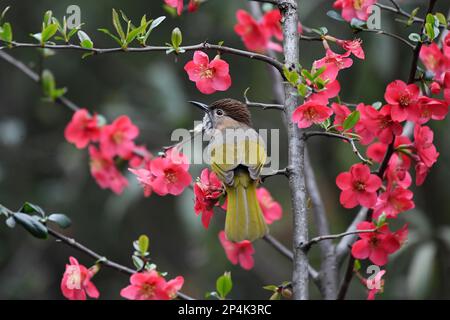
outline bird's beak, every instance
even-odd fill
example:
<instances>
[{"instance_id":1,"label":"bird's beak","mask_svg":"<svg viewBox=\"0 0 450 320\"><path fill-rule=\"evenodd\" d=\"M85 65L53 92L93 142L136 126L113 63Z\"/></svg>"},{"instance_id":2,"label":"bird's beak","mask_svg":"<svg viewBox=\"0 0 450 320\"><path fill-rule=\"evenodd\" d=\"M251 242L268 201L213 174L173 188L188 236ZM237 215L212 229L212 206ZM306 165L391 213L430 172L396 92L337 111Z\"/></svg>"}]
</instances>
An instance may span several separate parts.
<instances>
[{"instance_id":1,"label":"bird's beak","mask_svg":"<svg viewBox=\"0 0 450 320\"><path fill-rule=\"evenodd\" d=\"M208 114L209 114L209 110L210 112L208 105L198 102L194 101L189 101L189 103L193 104L195 106L200 109L204 112Z\"/></svg>"}]
</instances>

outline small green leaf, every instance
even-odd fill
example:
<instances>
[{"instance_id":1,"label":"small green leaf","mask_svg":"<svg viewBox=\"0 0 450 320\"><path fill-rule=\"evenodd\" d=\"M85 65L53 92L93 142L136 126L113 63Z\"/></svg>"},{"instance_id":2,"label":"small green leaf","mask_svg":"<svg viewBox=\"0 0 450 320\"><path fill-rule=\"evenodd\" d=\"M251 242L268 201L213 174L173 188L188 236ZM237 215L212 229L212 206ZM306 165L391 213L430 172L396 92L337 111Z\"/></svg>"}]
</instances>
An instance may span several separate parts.
<instances>
[{"instance_id":1,"label":"small green leaf","mask_svg":"<svg viewBox=\"0 0 450 320\"><path fill-rule=\"evenodd\" d=\"M166 16L161 16L153 20L149 28L149 31L151 31L159 26L166 18Z\"/></svg>"},{"instance_id":2,"label":"small green leaf","mask_svg":"<svg viewBox=\"0 0 450 320\"><path fill-rule=\"evenodd\" d=\"M354 265L353 270L356 272L360 270L361 268L361 264L360 260L356 259L354 262Z\"/></svg>"},{"instance_id":3,"label":"small green leaf","mask_svg":"<svg viewBox=\"0 0 450 320\"><path fill-rule=\"evenodd\" d=\"M144 268L144 264L145 264L143 260L140 257L133 255L132 258L133 263L137 270L142 270Z\"/></svg>"},{"instance_id":4,"label":"small green leaf","mask_svg":"<svg viewBox=\"0 0 450 320\"><path fill-rule=\"evenodd\" d=\"M263 289L270 291L276 291L278 290L278 286L274 285L266 285L268 286L264 286Z\"/></svg>"},{"instance_id":5,"label":"small green leaf","mask_svg":"<svg viewBox=\"0 0 450 320\"><path fill-rule=\"evenodd\" d=\"M231 274L230 272L226 272L216 280L216 288L217 292L222 299L225 299L226 297L232 289L232 285Z\"/></svg>"},{"instance_id":6,"label":"small green leaf","mask_svg":"<svg viewBox=\"0 0 450 320\"><path fill-rule=\"evenodd\" d=\"M181 30L177 27L173 29L171 39L172 45L174 49L178 49L180 46L182 42L182 35Z\"/></svg>"},{"instance_id":7,"label":"small green leaf","mask_svg":"<svg viewBox=\"0 0 450 320\"><path fill-rule=\"evenodd\" d=\"M70 227L71 223L71 219L64 214L58 213L53 213L48 216L47 220L55 223L60 227L64 229Z\"/></svg>"},{"instance_id":8,"label":"small green leaf","mask_svg":"<svg viewBox=\"0 0 450 320\"><path fill-rule=\"evenodd\" d=\"M43 70L41 77L42 88L43 90L44 96L48 98L52 98L53 97L53 93L55 89L56 83L55 85L55 80L53 74L48 70Z\"/></svg>"},{"instance_id":9,"label":"small green leaf","mask_svg":"<svg viewBox=\"0 0 450 320\"><path fill-rule=\"evenodd\" d=\"M49 10L45 12L43 20L44 26L47 26L51 24L52 22L52 12L53 11Z\"/></svg>"},{"instance_id":10,"label":"small green leaf","mask_svg":"<svg viewBox=\"0 0 450 320\"><path fill-rule=\"evenodd\" d=\"M19 212L29 214L37 213L41 215L43 217L45 216L45 212L44 211L40 206L27 202L25 202L19 210Z\"/></svg>"},{"instance_id":11,"label":"small green leaf","mask_svg":"<svg viewBox=\"0 0 450 320\"><path fill-rule=\"evenodd\" d=\"M122 46L122 42L118 37L113 34L107 29L102 28L97 30L105 34L106 34L112 38L121 46Z\"/></svg>"},{"instance_id":12,"label":"small green leaf","mask_svg":"<svg viewBox=\"0 0 450 320\"><path fill-rule=\"evenodd\" d=\"M355 110L344 120L343 127L344 130L349 130L353 128L358 122L360 118L360 112L356 110Z\"/></svg>"},{"instance_id":13,"label":"small green leaf","mask_svg":"<svg viewBox=\"0 0 450 320\"><path fill-rule=\"evenodd\" d=\"M432 25L436 24L435 23L435 19L434 14L433 16L430 12L428 15L427 13L426 19L426 23L428 23Z\"/></svg>"},{"instance_id":14,"label":"small green leaf","mask_svg":"<svg viewBox=\"0 0 450 320\"><path fill-rule=\"evenodd\" d=\"M302 96L304 97L306 96L308 92L308 88L305 84L301 83L297 86L298 93Z\"/></svg>"},{"instance_id":15,"label":"small green leaf","mask_svg":"<svg viewBox=\"0 0 450 320\"><path fill-rule=\"evenodd\" d=\"M41 43L44 43L51 39L55 34L58 30L58 26L55 24L50 24L42 31L41 38Z\"/></svg>"},{"instance_id":16,"label":"small green leaf","mask_svg":"<svg viewBox=\"0 0 450 320\"><path fill-rule=\"evenodd\" d=\"M149 246L149 238L145 235L141 235L138 240L139 252L140 250L141 254L145 254L148 250Z\"/></svg>"},{"instance_id":17,"label":"small green leaf","mask_svg":"<svg viewBox=\"0 0 450 320\"><path fill-rule=\"evenodd\" d=\"M281 300L281 293L277 292L276 292L268 299L271 300Z\"/></svg>"},{"instance_id":18,"label":"small green leaf","mask_svg":"<svg viewBox=\"0 0 450 320\"><path fill-rule=\"evenodd\" d=\"M447 26L448 22L447 24L447 19L445 15L439 12L438 11L435 15L435 16L439 22L441 24L445 26Z\"/></svg>"},{"instance_id":19,"label":"small green leaf","mask_svg":"<svg viewBox=\"0 0 450 320\"><path fill-rule=\"evenodd\" d=\"M358 30L360 29L364 29L366 25L366 22L355 18L353 18L350 23L350 26L354 29Z\"/></svg>"},{"instance_id":20,"label":"small green leaf","mask_svg":"<svg viewBox=\"0 0 450 320\"><path fill-rule=\"evenodd\" d=\"M337 21L343 22L345 21L339 13L333 10L331 10L327 12L327 16L328 16L333 19Z\"/></svg>"},{"instance_id":21,"label":"small green leaf","mask_svg":"<svg viewBox=\"0 0 450 320\"><path fill-rule=\"evenodd\" d=\"M79 30L77 34L78 34L78 39L79 37L81 47L89 49L92 49L93 47L93 43L89 36L83 31L81 30Z\"/></svg>"},{"instance_id":22,"label":"small green leaf","mask_svg":"<svg viewBox=\"0 0 450 320\"><path fill-rule=\"evenodd\" d=\"M304 69L301 72L302 76L307 79L311 81L314 81L314 78L308 70Z\"/></svg>"},{"instance_id":23,"label":"small green leaf","mask_svg":"<svg viewBox=\"0 0 450 320\"><path fill-rule=\"evenodd\" d=\"M11 6L7 6L2 12L0 15L0 23L2 19L3 21L3 19L8 11L9 11L10 7Z\"/></svg>"},{"instance_id":24,"label":"small green leaf","mask_svg":"<svg viewBox=\"0 0 450 320\"><path fill-rule=\"evenodd\" d=\"M10 23L7 22L3 24L2 28L0 28L0 39L8 43L12 42L13 38L12 28Z\"/></svg>"},{"instance_id":25,"label":"small green leaf","mask_svg":"<svg viewBox=\"0 0 450 320\"><path fill-rule=\"evenodd\" d=\"M48 234L47 228L40 222L36 219L29 215L24 213L15 213L14 216L15 221L22 226L30 233L34 236L41 239L46 239Z\"/></svg>"},{"instance_id":26,"label":"small green leaf","mask_svg":"<svg viewBox=\"0 0 450 320\"><path fill-rule=\"evenodd\" d=\"M411 41L416 42L421 42L421 36L419 34L415 33L411 33L411 35L410 33L408 37Z\"/></svg>"},{"instance_id":27,"label":"small green leaf","mask_svg":"<svg viewBox=\"0 0 450 320\"><path fill-rule=\"evenodd\" d=\"M113 24L121 40L124 41L126 37L121 24L119 16L116 10L113 8L112 10Z\"/></svg>"}]
</instances>

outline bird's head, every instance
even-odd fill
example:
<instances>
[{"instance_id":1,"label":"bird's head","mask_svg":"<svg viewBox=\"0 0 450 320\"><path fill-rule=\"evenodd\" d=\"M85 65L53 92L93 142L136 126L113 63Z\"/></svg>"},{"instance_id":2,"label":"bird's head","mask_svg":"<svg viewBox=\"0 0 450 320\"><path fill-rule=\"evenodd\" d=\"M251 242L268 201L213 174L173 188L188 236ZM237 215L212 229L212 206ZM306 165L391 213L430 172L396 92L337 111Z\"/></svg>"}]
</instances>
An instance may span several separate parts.
<instances>
[{"instance_id":1,"label":"bird's head","mask_svg":"<svg viewBox=\"0 0 450 320\"><path fill-rule=\"evenodd\" d=\"M246 104L234 99L226 98L228 99L223 99L213 102L210 106L199 102L191 101L189 102L206 113L203 119L203 130L220 129L238 127L246 126L251 127L251 116Z\"/></svg>"}]
</instances>

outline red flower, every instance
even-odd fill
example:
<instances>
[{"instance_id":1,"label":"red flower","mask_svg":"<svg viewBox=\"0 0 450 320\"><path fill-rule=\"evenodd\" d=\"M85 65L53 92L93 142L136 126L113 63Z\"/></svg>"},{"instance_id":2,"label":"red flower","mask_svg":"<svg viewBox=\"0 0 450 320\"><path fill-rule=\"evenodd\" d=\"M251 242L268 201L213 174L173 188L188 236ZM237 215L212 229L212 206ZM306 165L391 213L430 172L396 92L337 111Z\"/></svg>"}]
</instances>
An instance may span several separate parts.
<instances>
[{"instance_id":1,"label":"red flower","mask_svg":"<svg viewBox=\"0 0 450 320\"><path fill-rule=\"evenodd\" d=\"M378 1L376 0L336 0L333 5L334 8L343 10L341 14L344 19L349 22L354 18L364 21L368 20L369 14L369 8Z\"/></svg>"},{"instance_id":2,"label":"red flower","mask_svg":"<svg viewBox=\"0 0 450 320\"><path fill-rule=\"evenodd\" d=\"M326 120L332 115L333 111L326 106L318 103L314 101L309 101L299 106L294 112L292 116L292 121L297 124L299 128L307 128L314 124L319 124Z\"/></svg>"},{"instance_id":3,"label":"red flower","mask_svg":"<svg viewBox=\"0 0 450 320\"><path fill-rule=\"evenodd\" d=\"M181 16L184 6L183 0L165 0L166 5L177 9L177 14Z\"/></svg>"},{"instance_id":4,"label":"red flower","mask_svg":"<svg viewBox=\"0 0 450 320\"><path fill-rule=\"evenodd\" d=\"M184 282L184 278L180 276L168 282L154 270L133 274L130 278L130 285L121 290L120 294L123 298L131 300L169 300L173 299L177 296L177 292L180 290Z\"/></svg>"},{"instance_id":5,"label":"red flower","mask_svg":"<svg viewBox=\"0 0 450 320\"><path fill-rule=\"evenodd\" d=\"M100 140L100 145L102 153L109 157L113 157L117 155L123 158L129 157L135 148L135 144L133 140L139 135L139 129L131 121L128 116L124 116L119 117L111 124L104 127L101 133Z\"/></svg>"},{"instance_id":6,"label":"red flower","mask_svg":"<svg viewBox=\"0 0 450 320\"><path fill-rule=\"evenodd\" d=\"M354 208L359 204L368 208L372 208L376 204L377 196L377 190L381 187L382 181L377 175L370 173L370 169L367 165L361 164L356 164L351 167L349 172L344 172L339 174L336 179L336 184L342 191L340 197L340 203L346 208Z\"/></svg>"},{"instance_id":7,"label":"red flower","mask_svg":"<svg viewBox=\"0 0 450 320\"><path fill-rule=\"evenodd\" d=\"M388 147L389 146L385 144L380 142L375 142L370 145L367 149L366 153L368 157L369 158L376 162L381 163L383 160L385 156Z\"/></svg>"},{"instance_id":8,"label":"red flower","mask_svg":"<svg viewBox=\"0 0 450 320\"><path fill-rule=\"evenodd\" d=\"M414 121L418 124L422 125L427 122L431 119L436 120L444 120L448 113L448 108L449 108L448 104L444 101L438 99L430 98L426 96L423 96L418 99L419 106L417 114Z\"/></svg>"},{"instance_id":9,"label":"red flower","mask_svg":"<svg viewBox=\"0 0 450 320\"><path fill-rule=\"evenodd\" d=\"M91 280L95 273L95 269L87 269L84 265L80 265L75 257L69 257L70 264L66 265L66 269L63 276L61 283L61 290L64 297L70 300L86 300L86 295L92 298L99 298L99 292Z\"/></svg>"},{"instance_id":10,"label":"red flower","mask_svg":"<svg viewBox=\"0 0 450 320\"><path fill-rule=\"evenodd\" d=\"M407 120L414 120L417 113L418 104L418 100L420 91L416 84L407 84L400 80L395 80L387 86L385 94L385 99L387 103L391 105L391 116L394 121L401 122Z\"/></svg>"},{"instance_id":11,"label":"red flower","mask_svg":"<svg viewBox=\"0 0 450 320\"><path fill-rule=\"evenodd\" d=\"M269 49L280 52L282 51L282 47L280 44L272 42L271 39L272 35L281 40L282 38L281 27L280 22L281 16L278 10L272 10L265 14L261 22L256 21L249 13L244 10L238 10L236 13L237 23L234 28L235 32L240 36L245 45L248 50L262 53Z\"/></svg>"},{"instance_id":12,"label":"red flower","mask_svg":"<svg viewBox=\"0 0 450 320\"><path fill-rule=\"evenodd\" d=\"M412 179L409 170L411 163L410 158L400 153L394 153L389 161L387 171L386 169L385 175L389 186L396 187L406 188L410 187L412 183Z\"/></svg>"},{"instance_id":13,"label":"red flower","mask_svg":"<svg viewBox=\"0 0 450 320\"><path fill-rule=\"evenodd\" d=\"M370 131L379 138L382 143L388 144L392 142L394 136L401 135L403 130L402 125L398 122L392 120L391 115L391 105L384 105L379 111L371 106L367 106L364 110L365 113L363 118L360 122Z\"/></svg>"},{"instance_id":14,"label":"red flower","mask_svg":"<svg viewBox=\"0 0 450 320\"><path fill-rule=\"evenodd\" d=\"M281 26L281 22L280 22L282 17L280 11L277 9L273 9L264 14L263 18L262 19L262 27L265 28L268 33L273 36L280 41L283 40L283 34Z\"/></svg>"},{"instance_id":15,"label":"red flower","mask_svg":"<svg viewBox=\"0 0 450 320\"><path fill-rule=\"evenodd\" d=\"M375 137L374 132L367 125L368 122L370 122L371 116L370 116L373 112L374 109L373 106L361 103L357 105L356 110L360 112L360 119L357 123L354 128L355 132L360 136L360 144L366 145L372 142Z\"/></svg>"},{"instance_id":16,"label":"red flower","mask_svg":"<svg viewBox=\"0 0 450 320\"><path fill-rule=\"evenodd\" d=\"M383 212L387 218L396 218L399 213L413 209L415 206L412 200L414 194L410 190L404 189L400 187L390 188L385 192L381 193L378 199L377 203L374 208L373 217L376 221Z\"/></svg>"},{"instance_id":17,"label":"red flower","mask_svg":"<svg viewBox=\"0 0 450 320\"><path fill-rule=\"evenodd\" d=\"M214 172L204 169L201 173L200 179L195 183L194 188L195 201L194 210L197 215L201 213L201 219L204 227L207 229L209 225L211 219L213 215L213 209L217 204L219 199L224 193L224 187L222 182L218 178Z\"/></svg>"},{"instance_id":18,"label":"red flower","mask_svg":"<svg viewBox=\"0 0 450 320\"><path fill-rule=\"evenodd\" d=\"M425 66L427 70L431 71L435 74L434 79L439 82L442 83L444 79L444 75L446 71L450 69L450 55L445 56L442 52L437 43L434 42L429 45L423 45L420 52L420 58L422 62Z\"/></svg>"},{"instance_id":19,"label":"red flower","mask_svg":"<svg viewBox=\"0 0 450 320\"><path fill-rule=\"evenodd\" d=\"M326 55L324 58L314 61L313 66L315 69L319 69L325 66L325 71L319 76L324 80L328 80L329 82L334 81L337 77L339 71L345 69L350 68L353 64L353 59L349 58L350 52L343 54L338 54L329 49L326 50Z\"/></svg>"},{"instance_id":20,"label":"red flower","mask_svg":"<svg viewBox=\"0 0 450 320\"><path fill-rule=\"evenodd\" d=\"M450 72L446 72L444 78L444 98L448 105L449 103L450 105Z\"/></svg>"},{"instance_id":21,"label":"red flower","mask_svg":"<svg viewBox=\"0 0 450 320\"><path fill-rule=\"evenodd\" d=\"M197 11L200 5L201 1L199 0L190 0L188 6L188 10L189 12L193 12Z\"/></svg>"},{"instance_id":22,"label":"red flower","mask_svg":"<svg viewBox=\"0 0 450 320\"><path fill-rule=\"evenodd\" d=\"M424 163L430 169L436 161L439 155L433 143L434 133L429 127L416 125L414 131L414 146L418 157L419 157L420 161Z\"/></svg>"},{"instance_id":23,"label":"red flower","mask_svg":"<svg viewBox=\"0 0 450 320\"><path fill-rule=\"evenodd\" d=\"M257 189L257 198L263 213L265 220L267 224L271 224L275 221L281 219L282 215L282 208L280 204L273 199L269 191L262 187Z\"/></svg>"},{"instance_id":24,"label":"red flower","mask_svg":"<svg viewBox=\"0 0 450 320\"><path fill-rule=\"evenodd\" d=\"M72 119L69 123L65 129L65 139L69 142L75 144L78 149L84 148L92 141L98 141L100 134L100 129L98 123L97 115L90 116L88 111L85 109L80 109L74 113Z\"/></svg>"},{"instance_id":25,"label":"red flower","mask_svg":"<svg viewBox=\"0 0 450 320\"><path fill-rule=\"evenodd\" d=\"M441 85L438 82L434 81L429 85L429 87L431 92L436 95L440 93L441 89Z\"/></svg>"},{"instance_id":26,"label":"red flower","mask_svg":"<svg viewBox=\"0 0 450 320\"><path fill-rule=\"evenodd\" d=\"M361 45L362 43L361 39L355 39L353 40L337 40L336 43L342 47L345 50L351 53L356 57L363 60L365 59L365 55Z\"/></svg>"},{"instance_id":27,"label":"red flower","mask_svg":"<svg viewBox=\"0 0 450 320\"><path fill-rule=\"evenodd\" d=\"M192 179L188 171L189 167L188 160L184 155L176 153L173 148L167 152L165 157L158 157L151 161L150 170L155 179L151 183L154 192L162 196L169 194L174 195L178 195L182 193L186 187L190 185Z\"/></svg>"},{"instance_id":28,"label":"red flower","mask_svg":"<svg viewBox=\"0 0 450 320\"><path fill-rule=\"evenodd\" d=\"M230 241L227 239L224 230L219 233L219 239L225 251L226 255L230 262L234 265L240 264L243 269L248 270L252 269L254 265L253 255L255 251L251 242L247 240L235 243Z\"/></svg>"},{"instance_id":29,"label":"red flower","mask_svg":"<svg viewBox=\"0 0 450 320\"><path fill-rule=\"evenodd\" d=\"M199 91L205 94L211 94L217 91L226 91L231 85L231 78L229 72L229 64L217 56L210 62L207 54L201 51L195 51L193 59L186 64L184 68L188 75L190 80L196 83L196 86Z\"/></svg>"},{"instance_id":30,"label":"red flower","mask_svg":"<svg viewBox=\"0 0 450 320\"><path fill-rule=\"evenodd\" d=\"M136 146L129 156L125 157L128 161L129 166L132 168L138 168L153 158L153 155L149 152L145 146Z\"/></svg>"},{"instance_id":31,"label":"red flower","mask_svg":"<svg viewBox=\"0 0 450 320\"><path fill-rule=\"evenodd\" d=\"M144 190L144 195L145 197L149 197L152 193L153 189L152 184L156 177L154 176L150 170L150 166L151 162L150 161L146 163L145 168L139 168L135 169L129 168L128 170L135 175L138 181L143 188Z\"/></svg>"},{"instance_id":32,"label":"red flower","mask_svg":"<svg viewBox=\"0 0 450 320\"><path fill-rule=\"evenodd\" d=\"M90 168L91 174L102 189L110 188L115 194L121 194L126 187L128 186L128 182L124 176L120 173L116 167L112 158L106 156L95 147L91 145L89 148L89 151L91 159L90 164Z\"/></svg>"},{"instance_id":33,"label":"red flower","mask_svg":"<svg viewBox=\"0 0 450 320\"><path fill-rule=\"evenodd\" d=\"M343 126L342 126L344 122L350 114L351 112L347 106L336 103L331 103L331 108L335 114L334 121L333 125L335 126L337 130L342 131L344 130Z\"/></svg>"},{"instance_id":34,"label":"red flower","mask_svg":"<svg viewBox=\"0 0 450 320\"><path fill-rule=\"evenodd\" d=\"M355 259L365 259L369 258L370 261L379 266L385 265L388 261L388 255L397 251L401 245L397 237L388 229L387 225L383 225L382 227L378 228L376 232L370 233L359 233L360 240L355 242L352 247L352 254ZM357 224L357 230L369 230L376 229L375 223L364 221Z\"/></svg>"}]
</instances>

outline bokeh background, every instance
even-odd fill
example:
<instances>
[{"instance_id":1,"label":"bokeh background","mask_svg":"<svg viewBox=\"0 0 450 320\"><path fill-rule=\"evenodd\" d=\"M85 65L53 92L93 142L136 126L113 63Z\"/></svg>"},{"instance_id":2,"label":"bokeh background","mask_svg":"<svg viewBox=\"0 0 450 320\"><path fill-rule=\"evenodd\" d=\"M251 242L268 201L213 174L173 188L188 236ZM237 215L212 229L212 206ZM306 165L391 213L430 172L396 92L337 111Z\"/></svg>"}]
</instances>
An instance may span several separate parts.
<instances>
[{"instance_id":1,"label":"bokeh background","mask_svg":"<svg viewBox=\"0 0 450 320\"><path fill-rule=\"evenodd\" d=\"M131 266L132 242L141 234L149 235L151 256L161 271L167 271L170 278L180 274L185 277L184 292L199 297L214 289L216 278L225 271L231 271L234 282L231 298L240 299L268 298L271 293L262 289L263 285L280 283L291 278L291 264L264 241L256 241L255 268L249 272L229 263L216 235L223 227L223 213L217 213L209 229L205 231L193 210L193 194L187 189L181 197L143 197L141 189L131 177L129 189L120 197L100 189L89 175L87 151L80 151L64 140L63 131L72 114L64 107L43 101L40 88L12 66L0 59L0 203L16 210L25 200L38 204L48 212L64 212L73 219L73 226L66 232L91 248L118 262ZM126 113L142 130L138 140L154 151L170 143L170 133L176 128L192 128L193 121L201 116L185 101L198 100L208 103L223 97L242 98L246 88L251 87L249 95L253 100L273 102L270 79L264 64L225 54L223 58L230 63L233 85L229 91L206 96L198 92L183 70L184 63L192 58L191 52L177 58L160 53L125 54L121 53L92 57L82 60L80 53L63 51L44 61L44 67L53 71L59 85L68 87L68 97L78 104L112 119ZM407 222L411 225L409 242L387 265L386 286L382 299L450 298L450 207L448 183L450 176L449 119L441 122L431 122L440 158L423 187L414 190L416 209L400 215L399 225ZM86 265L93 263L88 257L52 240L43 241L32 238L22 228L10 229L2 222L0 226L0 299L61 299L60 280L69 256L73 255ZM96 30L102 26L112 30L111 8L123 9L132 20L138 21L143 14L154 17L166 14L162 8L162 0L146 1L91 1L85 0L33 1L1 0L0 7L13 6L6 18L13 24L14 38L29 42L34 40L28 35L39 31L43 13L50 8L56 17L61 18L70 4L77 4L81 8L83 27L98 47L116 46L108 37ZM343 101L371 103L382 99L386 84L395 79L407 79L412 55L405 46L390 38L372 34L361 34L366 54L366 61L355 60L353 68L340 73ZM169 42L171 30L178 25L183 31L185 44L195 44L207 40L213 43L224 41L227 46L243 48L241 41L233 31L236 9L247 8L247 1L230 1L210 0L198 12L177 18L169 17L150 37L149 44L160 45ZM318 138L310 142L311 154L333 233L343 232L358 210L345 210L339 206L338 190L334 182L336 175L357 161L347 144ZM353 38L350 28L327 17L333 1L300 1L300 18L304 25L311 27L326 26L335 35L345 38ZM288 186L283 176L267 180L265 185L284 208L284 218L272 226L272 234L287 246L291 246L292 224ZM126 276L104 268L94 279L103 299L120 299L119 290L129 282ZM278 111L252 110L256 128L281 128L281 163L286 164L286 148L284 128ZM319 43L301 42L301 63L306 67L325 53ZM406 37L415 27L407 30L389 14L382 13L382 28ZM18 49L9 52L37 69L39 65L39 53L34 49ZM354 299L365 299L365 289L354 279L348 297ZM407 10L426 5L426 1L400 1ZM319 251L315 247L310 253L312 265L318 267ZM448 1L438 1L437 10L446 13L449 6ZM315 286L311 285L312 298L320 298ZM194 166L191 171L195 178L202 166ZM318 235L311 221L311 235Z\"/></svg>"}]
</instances>

